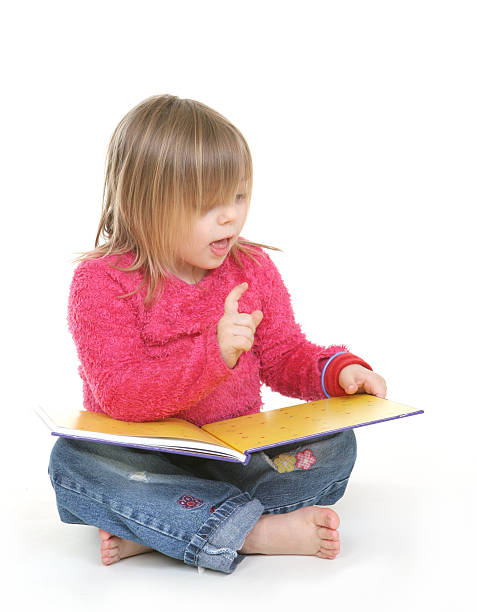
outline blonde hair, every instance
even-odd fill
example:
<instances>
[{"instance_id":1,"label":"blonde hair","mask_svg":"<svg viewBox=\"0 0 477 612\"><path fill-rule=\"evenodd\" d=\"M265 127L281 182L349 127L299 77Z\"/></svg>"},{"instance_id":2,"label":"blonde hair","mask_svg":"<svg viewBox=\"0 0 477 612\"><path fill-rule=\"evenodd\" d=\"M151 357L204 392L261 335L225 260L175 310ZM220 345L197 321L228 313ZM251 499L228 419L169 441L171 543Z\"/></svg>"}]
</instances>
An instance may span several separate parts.
<instances>
[{"instance_id":1,"label":"blonde hair","mask_svg":"<svg viewBox=\"0 0 477 612\"><path fill-rule=\"evenodd\" d=\"M101 217L93 250L81 253L72 262L101 258L113 254L121 255L130 251L136 253L133 265L124 268L114 265L110 267L123 271L143 270L144 280L136 290L120 297L127 297L134 294L147 284L146 306L152 302L157 288L162 296L164 282L173 270L181 238L190 231L194 215L203 214L219 203L227 202L235 198L239 184L245 185L243 192L250 201L253 177L252 159L248 146L241 132L224 117L209 107L196 101L166 94L147 98L128 112L115 129L108 146ZM256 261L252 254L261 253L251 247L260 247L282 251L275 247L241 239L233 244L229 254L243 268L238 251ZM98 247L100 236L107 241Z\"/></svg>"}]
</instances>

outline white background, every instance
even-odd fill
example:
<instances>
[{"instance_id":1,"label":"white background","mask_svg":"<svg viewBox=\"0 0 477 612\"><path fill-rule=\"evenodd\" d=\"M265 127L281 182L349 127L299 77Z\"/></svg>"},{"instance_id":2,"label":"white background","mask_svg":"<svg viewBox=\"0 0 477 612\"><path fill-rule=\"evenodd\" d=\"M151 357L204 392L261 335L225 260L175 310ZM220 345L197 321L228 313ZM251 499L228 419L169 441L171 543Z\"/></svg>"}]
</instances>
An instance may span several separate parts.
<instances>
[{"instance_id":1,"label":"white background","mask_svg":"<svg viewBox=\"0 0 477 612\"><path fill-rule=\"evenodd\" d=\"M2 534L7 536L4 558L9 565L6 587L21 602L61 609L129 609L132 605L159 608L246 609L250 606L339 610L468 609L475 572L475 387L475 229L477 138L476 3L459 1L213 2L196 2L16 2L3 11L0 41L2 56L2 217L3 475ZM333 561L297 556L247 557L232 575L197 570L157 553L101 567L96 529L60 524L46 470L53 440L31 410L41 401L60 397L72 407L82 400L75 348L66 326L66 303L75 252L92 249L99 219L106 145L117 123L130 108L145 98L162 92L200 100L228 117L245 134L254 158L254 195L244 237L283 248L284 253L271 253L292 295L296 318L311 341L323 345L344 343L388 380L388 398L424 410L426 414L357 430L358 458L346 495L335 507L341 518L342 553ZM268 408L298 403L263 389Z\"/></svg>"}]
</instances>

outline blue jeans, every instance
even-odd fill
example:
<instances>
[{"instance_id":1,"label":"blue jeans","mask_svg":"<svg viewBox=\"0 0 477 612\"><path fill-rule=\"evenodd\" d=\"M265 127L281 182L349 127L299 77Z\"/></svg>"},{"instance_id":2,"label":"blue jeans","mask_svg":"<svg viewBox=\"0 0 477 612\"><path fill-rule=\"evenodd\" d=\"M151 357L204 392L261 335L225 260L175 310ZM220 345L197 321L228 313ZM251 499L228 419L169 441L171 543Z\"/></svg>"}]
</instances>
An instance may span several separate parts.
<instances>
[{"instance_id":1,"label":"blue jeans","mask_svg":"<svg viewBox=\"0 0 477 612\"><path fill-rule=\"evenodd\" d=\"M356 441L353 429L322 437L306 443L297 443L253 453L247 465L181 455L59 437L52 450L48 471L55 492L60 519L66 523L93 525L120 537L140 543L193 566L199 566L231 574L246 555L237 552L262 514L290 512L305 506L334 504L343 495L356 459Z\"/></svg>"}]
</instances>

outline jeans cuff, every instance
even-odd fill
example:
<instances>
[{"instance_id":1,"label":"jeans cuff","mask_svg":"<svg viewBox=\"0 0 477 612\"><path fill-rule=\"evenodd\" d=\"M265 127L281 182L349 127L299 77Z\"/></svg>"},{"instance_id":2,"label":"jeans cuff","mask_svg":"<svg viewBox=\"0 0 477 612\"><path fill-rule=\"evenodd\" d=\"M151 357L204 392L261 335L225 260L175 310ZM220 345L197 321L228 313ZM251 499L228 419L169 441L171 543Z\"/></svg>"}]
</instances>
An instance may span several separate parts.
<instances>
[{"instance_id":1,"label":"jeans cuff","mask_svg":"<svg viewBox=\"0 0 477 612\"><path fill-rule=\"evenodd\" d=\"M229 499L219 506L193 537L187 547L184 554L184 562L190 565L203 567L228 573L232 573L245 556L237 552L243 545L248 534L252 529L264 511L264 507L258 499L252 499L248 493L242 493Z\"/></svg>"}]
</instances>

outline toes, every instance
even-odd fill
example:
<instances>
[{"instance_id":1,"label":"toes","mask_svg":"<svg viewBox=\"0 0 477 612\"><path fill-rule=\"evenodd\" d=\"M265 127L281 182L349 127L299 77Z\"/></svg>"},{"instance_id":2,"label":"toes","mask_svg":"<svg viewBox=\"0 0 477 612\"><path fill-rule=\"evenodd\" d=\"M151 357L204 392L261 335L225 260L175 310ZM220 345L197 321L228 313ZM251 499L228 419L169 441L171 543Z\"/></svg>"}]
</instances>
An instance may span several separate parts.
<instances>
[{"instance_id":1,"label":"toes","mask_svg":"<svg viewBox=\"0 0 477 612\"><path fill-rule=\"evenodd\" d=\"M109 556L107 557L115 556L119 556L119 547L117 546L114 546L110 547L101 547L101 554L104 556Z\"/></svg>"},{"instance_id":2,"label":"toes","mask_svg":"<svg viewBox=\"0 0 477 612\"><path fill-rule=\"evenodd\" d=\"M327 509L327 514L325 515L324 526L335 530L339 528L340 522L339 516L332 510L331 509Z\"/></svg>"},{"instance_id":3,"label":"toes","mask_svg":"<svg viewBox=\"0 0 477 612\"><path fill-rule=\"evenodd\" d=\"M107 551L101 551L101 557L104 563L105 560L106 561L111 562L114 557L117 556L115 551L105 550Z\"/></svg>"},{"instance_id":4,"label":"toes","mask_svg":"<svg viewBox=\"0 0 477 612\"><path fill-rule=\"evenodd\" d=\"M339 516L333 510L329 508L325 508L313 507L316 513L313 518L315 522L321 526L334 530L338 529L340 522Z\"/></svg>"},{"instance_id":5,"label":"toes","mask_svg":"<svg viewBox=\"0 0 477 612\"><path fill-rule=\"evenodd\" d=\"M107 548L105 547L101 549L102 554L104 554L108 556L111 556L119 554L119 547L117 546L113 546L115 547Z\"/></svg>"},{"instance_id":6,"label":"toes","mask_svg":"<svg viewBox=\"0 0 477 612\"><path fill-rule=\"evenodd\" d=\"M102 552L101 557L102 563L105 565L110 565L120 560L120 557L119 552L116 548L116 550L114 550Z\"/></svg>"},{"instance_id":7,"label":"toes","mask_svg":"<svg viewBox=\"0 0 477 612\"><path fill-rule=\"evenodd\" d=\"M112 558L102 557L102 561L103 565L107 566L112 564L118 561L118 559L114 558Z\"/></svg>"},{"instance_id":8,"label":"toes","mask_svg":"<svg viewBox=\"0 0 477 612\"><path fill-rule=\"evenodd\" d=\"M339 540L339 533L337 530L333 529L329 529L325 527L320 527L318 531L318 534L321 540L330 540L335 541Z\"/></svg>"},{"instance_id":9,"label":"toes","mask_svg":"<svg viewBox=\"0 0 477 612\"><path fill-rule=\"evenodd\" d=\"M340 550L340 546L339 542L325 541L321 542L320 550L326 554L338 554L339 550Z\"/></svg>"},{"instance_id":10,"label":"toes","mask_svg":"<svg viewBox=\"0 0 477 612\"><path fill-rule=\"evenodd\" d=\"M104 566L110 565L120 560L119 543L119 539L108 532L107 532L99 528L99 536L101 540L101 560Z\"/></svg>"},{"instance_id":11,"label":"toes","mask_svg":"<svg viewBox=\"0 0 477 612\"><path fill-rule=\"evenodd\" d=\"M110 539L112 536L113 538L112 534L101 529L99 529L99 537L104 541Z\"/></svg>"},{"instance_id":12,"label":"toes","mask_svg":"<svg viewBox=\"0 0 477 612\"><path fill-rule=\"evenodd\" d=\"M337 554L331 554L324 552L320 551L315 555L317 556L324 559L335 559L336 555Z\"/></svg>"}]
</instances>

